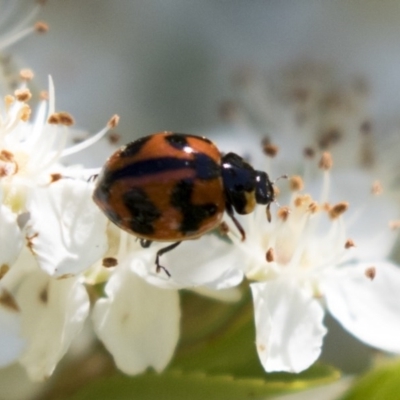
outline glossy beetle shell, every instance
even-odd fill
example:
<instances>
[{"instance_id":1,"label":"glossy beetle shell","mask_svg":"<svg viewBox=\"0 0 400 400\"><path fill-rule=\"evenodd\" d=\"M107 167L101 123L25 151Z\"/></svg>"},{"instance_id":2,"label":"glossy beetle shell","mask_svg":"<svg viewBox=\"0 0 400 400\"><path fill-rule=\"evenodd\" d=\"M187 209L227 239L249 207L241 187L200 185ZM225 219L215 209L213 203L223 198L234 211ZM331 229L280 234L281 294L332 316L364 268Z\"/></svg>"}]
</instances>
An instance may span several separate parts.
<instances>
[{"instance_id":1,"label":"glossy beetle shell","mask_svg":"<svg viewBox=\"0 0 400 400\"><path fill-rule=\"evenodd\" d=\"M160 132L137 140L116 151L107 161L96 181L93 199L111 221L121 228L143 239L159 241L178 241L198 237L217 226L222 219L226 202L221 174L221 155L216 146L207 138L169 132Z\"/></svg>"}]
</instances>

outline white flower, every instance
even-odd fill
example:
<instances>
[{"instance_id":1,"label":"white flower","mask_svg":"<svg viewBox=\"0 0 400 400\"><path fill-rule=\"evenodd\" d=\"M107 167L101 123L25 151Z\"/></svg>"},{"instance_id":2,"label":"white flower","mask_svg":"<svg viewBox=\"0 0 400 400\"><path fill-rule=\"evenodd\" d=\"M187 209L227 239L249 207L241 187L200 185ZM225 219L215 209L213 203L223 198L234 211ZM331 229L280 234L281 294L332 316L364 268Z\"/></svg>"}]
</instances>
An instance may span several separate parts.
<instances>
[{"instance_id":1,"label":"white flower","mask_svg":"<svg viewBox=\"0 0 400 400\"><path fill-rule=\"evenodd\" d=\"M107 250L107 220L91 200L93 182L87 180L94 172L78 166L67 167L61 164L63 158L86 148L102 138L109 129L117 124L118 118L114 116L105 128L92 137L78 143L67 146L70 136L75 134L69 127L74 121L68 113L55 111L54 88L50 78L48 101L44 96L39 106L33 123L29 122L31 110L27 103L31 96L29 90L22 86L13 96L6 96L0 119L0 218L2 222L0 230L1 245L0 276L1 281L0 316L3 322L0 332L1 348L0 365L4 366L17 361L25 367L32 380L44 380L52 374L56 366L80 331L89 313L89 300L84 283L82 272L90 268Z\"/></svg>"},{"instance_id":2,"label":"white flower","mask_svg":"<svg viewBox=\"0 0 400 400\"><path fill-rule=\"evenodd\" d=\"M157 250L166 246L166 243L153 243L148 249L141 248L136 239L123 232L119 232L120 239L119 248L116 253L107 253L109 257L103 260L105 264L111 260L117 265L105 287L106 298L100 298L95 304L92 317L96 333L111 353L119 369L128 374L137 374L151 367L160 372L166 367L172 357L179 338L180 310L178 288L195 289L208 287L207 294L212 296L215 289L228 289L239 284L244 276L239 267L243 261L240 251L236 251L229 243L213 235L207 235L199 239L184 242L177 248L161 257L161 262L171 275L169 278L164 271L156 272L155 258ZM106 273L96 270L100 277Z\"/></svg>"},{"instance_id":3,"label":"white flower","mask_svg":"<svg viewBox=\"0 0 400 400\"><path fill-rule=\"evenodd\" d=\"M305 188L310 192L302 193L303 182L298 176L289 180L292 191L288 205L280 207L271 223L267 222L265 210L259 207L254 214L242 220L248 238L242 243L234 233L234 227L229 235L246 255L245 272L251 283L255 312L257 352L263 366L267 372L278 371L299 372L309 367L319 356L326 329L323 324L324 304L338 321L355 336L366 343L386 351L400 353L400 343L397 339L400 333L400 295L397 288L400 284L400 268L386 260L395 239L395 233L389 229L389 219L396 217L396 207L387 199L371 194L371 182L365 174L356 172L336 176L329 171L330 158L326 153L320 163L326 170L321 184ZM328 203L332 198L336 203Z\"/></svg>"}]
</instances>

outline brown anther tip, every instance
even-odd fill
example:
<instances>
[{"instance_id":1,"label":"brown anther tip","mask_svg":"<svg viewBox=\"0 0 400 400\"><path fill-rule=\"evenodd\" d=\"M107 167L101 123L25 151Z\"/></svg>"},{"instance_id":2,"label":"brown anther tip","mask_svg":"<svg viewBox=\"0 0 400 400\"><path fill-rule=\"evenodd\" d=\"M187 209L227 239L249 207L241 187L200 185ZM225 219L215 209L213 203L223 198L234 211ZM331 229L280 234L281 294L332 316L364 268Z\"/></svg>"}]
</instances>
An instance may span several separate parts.
<instances>
[{"instance_id":1,"label":"brown anther tip","mask_svg":"<svg viewBox=\"0 0 400 400\"><path fill-rule=\"evenodd\" d=\"M393 230L396 230L400 228L400 220L391 220L393 221L389 221L389 228Z\"/></svg>"},{"instance_id":2,"label":"brown anther tip","mask_svg":"<svg viewBox=\"0 0 400 400\"><path fill-rule=\"evenodd\" d=\"M376 267L372 266L368 268L365 271L365 276L371 280L373 280L375 278L376 274Z\"/></svg>"},{"instance_id":3,"label":"brown anther tip","mask_svg":"<svg viewBox=\"0 0 400 400\"><path fill-rule=\"evenodd\" d=\"M317 202L313 201L309 204L308 208L311 213L314 214L318 212L320 207L319 206Z\"/></svg>"},{"instance_id":4,"label":"brown anther tip","mask_svg":"<svg viewBox=\"0 0 400 400\"><path fill-rule=\"evenodd\" d=\"M9 265L7 264L2 264L0 267L0 280L5 276L10 269Z\"/></svg>"},{"instance_id":5,"label":"brown anther tip","mask_svg":"<svg viewBox=\"0 0 400 400\"><path fill-rule=\"evenodd\" d=\"M5 289L2 289L2 291L0 294L0 305L1 305L9 309L9 311L18 312L20 311L19 307L14 297L10 292Z\"/></svg>"},{"instance_id":6,"label":"brown anther tip","mask_svg":"<svg viewBox=\"0 0 400 400\"><path fill-rule=\"evenodd\" d=\"M14 103L15 99L14 96L10 95L6 95L4 98L5 105L8 106L9 106Z\"/></svg>"},{"instance_id":7,"label":"brown anther tip","mask_svg":"<svg viewBox=\"0 0 400 400\"><path fill-rule=\"evenodd\" d=\"M33 79L34 75L33 71L30 69L21 69L19 73L20 78L25 81L29 81Z\"/></svg>"},{"instance_id":8,"label":"brown anther tip","mask_svg":"<svg viewBox=\"0 0 400 400\"><path fill-rule=\"evenodd\" d=\"M121 137L121 135L117 133L113 132L108 134L107 138L110 144L116 144L120 141Z\"/></svg>"},{"instance_id":9,"label":"brown anther tip","mask_svg":"<svg viewBox=\"0 0 400 400\"><path fill-rule=\"evenodd\" d=\"M285 206L278 209L277 214L278 218L283 219L281 220L286 221L288 219L290 212L290 208Z\"/></svg>"},{"instance_id":10,"label":"brown anther tip","mask_svg":"<svg viewBox=\"0 0 400 400\"><path fill-rule=\"evenodd\" d=\"M70 126L74 124L74 120L72 116L69 113L65 112L56 112L49 116L48 121L46 121L50 124L57 124L66 126Z\"/></svg>"},{"instance_id":11,"label":"brown anther tip","mask_svg":"<svg viewBox=\"0 0 400 400\"><path fill-rule=\"evenodd\" d=\"M24 104L21 108L20 113L20 119L25 122L29 120L31 115L31 109L28 104Z\"/></svg>"},{"instance_id":12,"label":"brown anther tip","mask_svg":"<svg viewBox=\"0 0 400 400\"><path fill-rule=\"evenodd\" d=\"M39 21L35 23L34 27L36 31L36 32L41 33L45 33L49 31L49 27L48 24L42 21Z\"/></svg>"},{"instance_id":13,"label":"brown anther tip","mask_svg":"<svg viewBox=\"0 0 400 400\"><path fill-rule=\"evenodd\" d=\"M52 173L50 176L50 183L53 183L63 178L62 174L58 173Z\"/></svg>"},{"instance_id":14,"label":"brown anther tip","mask_svg":"<svg viewBox=\"0 0 400 400\"><path fill-rule=\"evenodd\" d=\"M374 181L371 187L371 193L374 195L381 195L383 191L383 189L381 183L378 181Z\"/></svg>"},{"instance_id":15,"label":"brown anther tip","mask_svg":"<svg viewBox=\"0 0 400 400\"><path fill-rule=\"evenodd\" d=\"M32 96L30 90L25 88L26 89L19 89L15 90L14 95L17 100L18 101L22 102L26 102L30 100Z\"/></svg>"},{"instance_id":16,"label":"brown anther tip","mask_svg":"<svg viewBox=\"0 0 400 400\"><path fill-rule=\"evenodd\" d=\"M279 148L279 147L275 145L268 143L270 144L263 144L263 150L264 154L272 158L276 156L278 154Z\"/></svg>"},{"instance_id":17,"label":"brown anther tip","mask_svg":"<svg viewBox=\"0 0 400 400\"><path fill-rule=\"evenodd\" d=\"M44 90L42 90L39 94L40 101L41 100L47 101L49 98L49 96L48 91Z\"/></svg>"},{"instance_id":18,"label":"brown anther tip","mask_svg":"<svg viewBox=\"0 0 400 400\"><path fill-rule=\"evenodd\" d=\"M224 222L221 222L218 228L220 234L222 235L226 235L229 231L230 230L229 227L227 223L223 221Z\"/></svg>"},{"instance_id":19,"label":"brown anther tip","mask_svg":"<svg viewBox=\"0 0 400 400\"><path fill-rule=\"evenodd\" d=\"M308 159L313 159L315 156L315 151L314 149L310 147L306 147L305 149L304 147L303 153L304 157Z\"/></svg>"},{"instance_id":20,"label":"brown anther tip","mask_svg":"<svg viewBox=\"0 0 400 400\"><path fill-rule=\"evenodd\" d=\"M14 162L14 155L13 153L9 151L4 149L5 150L1 150L0 155L0 159L1 161L10 162Z\"/></svg>"},{"instance_id":21,"label":"brown anther tip","mask_svg":"<svg viewBox=\"0 0 400 400\"><path fill-rule=\"evenodd\" d=\"M116 114L112 116L108 122L107 125L109 129L113 129L118 126L120 118L119 115Z\"/></svg>"},{"instance_id":22,"label":"brown anther tip","mask_svg":"<svg viewBox=\"0 0 400 400\"><path fill-rule=\"evenodd\" d=\"M355 245L355 244L353 240L352 239L348 239L345 243L344 247L346 248L344 249L348 249L356 246Z\"/></svg>"},{"instance_id":23,"label":"brown anther tip","mask_svg":"<svg viewBox=\"0 0 400 400\"><path fill-rule=\"evenodd\" d=\"M230 100L226 100L221 103L218 108L218 114L221 119L225 121L230 121L234 120L237 116L238 112L238 106L236 102Z\"/></svg>"},{"instance_id":24,"label":"brown anther tip","mask_svg":"<svg viewBox=\"0 0 400 400\"><path fill-rule=\"evenodd\" d=\"M339 217L348 209L349 205L347 202L340 202L331 207L330 212L329 210L329 215L331 219L335 219Z\"/></svg>"},{"instance_id":25,"label":"brown anther tip","mask_svg":"<svg viewBox=\"0 0 400 400\"><path fill-rule=\"evenodd\" d=\"M312 197L308 194L303 194L305 195L300 195L295 198L294 200L294 204L297 208L298 207L305 205L310 204L313 202Z\"/></svg>"},{"instance_id":26,"label":"brown anther tip","mask_svg":"<svg viewBox=\"0 0 400 400\"><path fill-rule=\"evenodd\" d=\"M112 257L107 257L102 259L102 265L106 268L114 267L118 265L118 260L116 258Z\"/></svg>"},{"instance_id":27,"label":"brown anther tip","mask_svg":"<svg viewBox=\"0 0 400 400\"><path fill-rule=\"evenodd\" d=\"M266 253L266 258L267 262L273 262L275 259L275 255L274 250L273 248L269 248L267 252Z\"/></svg>"},{"instance_id":28,"label":"brown anther tip","mask_svg":"<svg viewBox=\"0 0 400 400\"><path fill-rule=\"evenodd\" d=\"M296 175L289 178L289 182L290 190L293 191L299 191L303 190L304 186L304 184L303 179L299 176Z\"/></svg>"},{"instance_id":29,"label":"brown anther tip","mask_svg":"<svg viewBox=\"0 0 400 400\"><path fill-rule=\"evenodd\" d=\"M331 154L328 152L323 152L320 160L318 166L319 164L319 168L323 170L329 170L332 168L333 164L333 160Z\"/></svg>"}]
</instances>

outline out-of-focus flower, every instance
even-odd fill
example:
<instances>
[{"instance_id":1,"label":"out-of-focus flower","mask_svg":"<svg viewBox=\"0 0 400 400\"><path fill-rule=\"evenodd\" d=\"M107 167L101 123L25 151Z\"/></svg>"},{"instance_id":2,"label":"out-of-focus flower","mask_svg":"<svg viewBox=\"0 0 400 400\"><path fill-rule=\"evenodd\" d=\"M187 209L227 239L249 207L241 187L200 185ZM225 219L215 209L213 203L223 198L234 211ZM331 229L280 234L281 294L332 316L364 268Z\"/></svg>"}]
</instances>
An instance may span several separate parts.
<instances>
[{"instance_id":1,"label":"out-of-focus flower","mask_svg":"<svg viewBox=\"0 0 400 400\"><path fill-rule=\"evenodd\" d=\"M243 243L231 231L229 235L247 255L245 266L246 276L254 281L251 285L255 310L257 352L266 371L283 371L298 372L307 368L318 358L326 331L323 320L325 306L348 331L369 345L390 352L400 352L397 338L400 332L398 290L400 269L388 260L396 238L396 232L391 229L398 214L396 205L388 196L382 195L382 186L372 174L374 147L372 141L372 124L367 109L366 86L361 80L347 86L339 87L326 69L286 71L285 79L274 84L265 79L257 80L250 76L241 77L238 101L225 104L224 115L234 128L234 139L240 152L274 177L284 174L297 174L289 180L292 193L287 199L283 192L278 199L283 206L279 208L271 224L266 223L265 210L257 209L253 216L242 220L248 237ZM233 137L216 133L215 138L225 150ZM323 180L318 175L315 161L318 154L321 159L319 165L324 171ZM335 154L335 173L331 172L332 158L327 149Z\"/></svg>"}]
</instances>

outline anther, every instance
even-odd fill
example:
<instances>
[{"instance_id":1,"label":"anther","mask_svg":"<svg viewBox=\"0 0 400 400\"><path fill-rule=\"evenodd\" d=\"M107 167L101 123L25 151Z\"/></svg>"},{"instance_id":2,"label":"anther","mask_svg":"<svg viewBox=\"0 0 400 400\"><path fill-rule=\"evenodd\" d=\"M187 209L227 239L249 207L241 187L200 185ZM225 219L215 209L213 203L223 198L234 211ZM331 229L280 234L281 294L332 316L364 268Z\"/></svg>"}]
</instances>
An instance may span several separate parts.
<instances>
[{"instance_id":1,"label":"anther","mask_svg":"<svg viewBox=\"0 0 400 400\"><path fill-rule=\"evenodd\" d=\"M308 208L312 215L313 214L314 214L318 212L320 208L317 202L313 201L309 204Z\"/></svg>"},{"instance_id":2,"label":"anther","mask_svg":"<svg viewBox=\"0 0 400 400\"><path fill-rule=\"evenodd\" d=\"M329 152L323 152L323 153L319 162L319 168L323 170L329 170L331 169L333 165L333 161L331 156Z\"/></svg>"},{"instance_id":3,"label":"anther","mask_svg":"<svg viewBox=\"0 0 400 400\"><path fill-rule=\"evenodd\" d=\"M109 268L114 267L118 265L118 260L116 258L112 257L107 257L102 259L102 264L105 268Z\"/></svg>"},{"instance_id":4,"label":"anther","mask_svg":"<svg viewBox=\"0 0 400 400\"><path fill-rule=\"evenodd\" d=\"M352 239L348 239L345 243L344 247L346 248L344 249L348 249L356 246L355 245L355 244L353 240Z\"/></svg>"},{"instance_id":5,"label":"anther","mask_svg":"<svg viewBox=\"0 0 400 400\"><path fill-rule=\"evenodd\" d=\"M331 207L330 212L329 210L329 215L331 219L335 219L339 217L348 209L349 205L347 202L340 202Z\"/></svg>"},{"instance_id":6,"label":"anther","mask_svg":"<svg viewBox=\"0 0 400 400\"><path fill-rule=\"evenodd\" d=\"M119 115L116 114L111 117L112 118L108 121L107 125L109 129L111 129L115 128L118 124L120 119Z\"/></svg>"},{"instance_id":7,"label":"anther","mask_svg":"<svg viewBox=\"0 0 400 400\"><path fill-rule=\"evenodd\" d=\"M376 274L376 267L372 266L368 268L365 271L365 276L371 280L373 280L375 278Z\"/></svg>"},{"instance_id":8,"label":"anther","mask_svg":"<svg viewBox=\"0 0 400 400\"><path fill-rule=\"evenodd\" d=\"M32 95L29 89L18 89L16 90L15 90L14 94L17 100L18 101L22 102L26 102L30 100L32 96Z\"/></svg>"},{"instance_id":9,"label":"anther","mask_svg":"<svg viewBox=\"0 0 400 400\"><path fill-rule=\"evenodd\" d=\"M39 21L35 23L34 27L36 31L36 32L40 33L44 33L48 32L49 28L48 24L42 21Z\"/></svg>"},{"instance_id":10,"label":"anther","mask_svg":"<svg viewBox=\"0 0 400 400\"><path fill-rule=\"evenodd\" d=\"M278 218L283 219L281 220L286 221L288 219L290 212L290 208L285 206L278 209L277 214Z\"/></svg>"},{"instance_id":11,"label":"anther","mask_svg":"<svg viewBox=\"0 0 400 400\"><path fill-rule=\"evenodd\" d=\"M30 69L22 69L19 73L20 78L24 81L29 81L33 79L34 75L33 71Z\"/></svg>"},{"instance_id":12,"label":"anther","mask_svg":"<svg viewBox=\"0 0 400 400\"><path fill-rule=\"evenodd\" d=\"M61 125L70 126L74 124L74 120L72 116L69 113L65 112L58 112L51 115L50 115L47 122L50 124L57 124Z\"/></svg>"},{"instance_id":13,"label":"anther","mask_svg":"<svg viewBox=\"0 0 400 400\"><path fill-rule=\"evenodd\" d=\"M289 178L290 191L299 191L303 190L304 186L304 184L303 179L299 176L293 176Z\"/></svg>"},{"instance_id":14,"label":"anther","mask_svg":"<svg viewBox=\"0 0 400 400\"><path fill-rule=\"evenodd\" d=\"M266 258L267 262L273 262L275 259L275 255L274 250L273 248L269 248L267 252L266 253Z\"/></svg>"},{"instance_id":15,"label":"anther","mask_svg":"<svg viewBox=\"0 0 400 400\"><path fill-rule=\"evenodd\" d=\"M262 145L264 154L272 158L276 156L278 154L279 148L279 147L270 143L263 143Z\"/></svg>"},{"instance_id":16,"label":"anther","mask_svg":"<svg viewBox=\"0 0 400 400\"><path fill-rule=\"evenodd\" d=\"M5 307L12 311L17 312L21 311L20 310L18 305L16 301L10 292L4 289L3 289L0 295L0 304Z\"/></svg>"}]
</instances>

